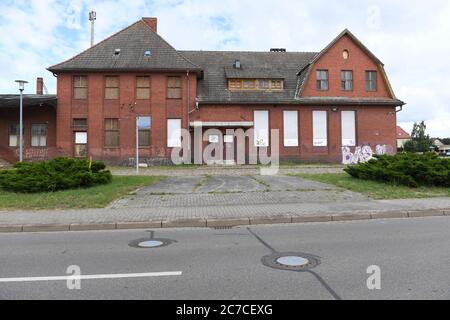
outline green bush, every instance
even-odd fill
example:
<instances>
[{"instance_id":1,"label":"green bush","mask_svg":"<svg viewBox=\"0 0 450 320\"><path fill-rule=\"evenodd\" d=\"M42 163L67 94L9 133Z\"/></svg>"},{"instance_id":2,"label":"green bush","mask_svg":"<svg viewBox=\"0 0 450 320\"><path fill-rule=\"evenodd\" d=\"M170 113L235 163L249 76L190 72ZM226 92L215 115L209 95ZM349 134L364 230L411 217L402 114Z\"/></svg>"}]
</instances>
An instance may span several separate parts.
<instances>
[{"instance_id":1,"label":"green bush","mask_svg":"<svg viewBox=\"0 0 450 320\"><path fill-rule=\"evenodd\" d=\"M402 153L392 156L387 155L379 156L367 162L349 166L344 170L353 177L366 180L372 180L391 183L400 185L404 185L415 188L423 186L450 187L450 159L441 158L437 155L433 153L426 153L421 155L410 153Z\"/></svg>"},{"instance_id":2,"label":"green bush","mask_svg":"<svg viewBox=\"0 0 450 320\"><path fill-rule=\"evenodd\" d=\"M106 166L103 162L97 161L80 160L69 158L61 157L48 161L33 163L19 163L15 165L15 169L2 171L0 173L0 188L8 191L24 193L52 192L60 190L83 188L87 188L95 185L111 183L112 177L110 170L105 170Z\"/></svg>"}]
</instances>

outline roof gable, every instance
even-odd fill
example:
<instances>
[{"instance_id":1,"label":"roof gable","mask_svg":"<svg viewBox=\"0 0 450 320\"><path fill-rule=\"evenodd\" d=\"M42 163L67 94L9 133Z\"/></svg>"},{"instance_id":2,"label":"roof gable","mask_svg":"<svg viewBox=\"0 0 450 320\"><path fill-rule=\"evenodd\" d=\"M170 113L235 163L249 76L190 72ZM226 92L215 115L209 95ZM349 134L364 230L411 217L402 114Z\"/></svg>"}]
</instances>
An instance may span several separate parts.
<instances>
[{"instance_id":1,"label":"roof gable","mask_svg":"<svg viewBox=\"0 0 450 320\"><path fill-rule=\"evenodd\" d=\"M72 58L66 61L48 68L49 71L57 73L67 71L164 71L187 70L200 71L199 67L188 60L149 27L142 19L104 40ZM150 50L150 56L146 57L144 53ZM120 49L120 53L116 55L115 53L116 49Z\"/></svg>"}]
</instances>

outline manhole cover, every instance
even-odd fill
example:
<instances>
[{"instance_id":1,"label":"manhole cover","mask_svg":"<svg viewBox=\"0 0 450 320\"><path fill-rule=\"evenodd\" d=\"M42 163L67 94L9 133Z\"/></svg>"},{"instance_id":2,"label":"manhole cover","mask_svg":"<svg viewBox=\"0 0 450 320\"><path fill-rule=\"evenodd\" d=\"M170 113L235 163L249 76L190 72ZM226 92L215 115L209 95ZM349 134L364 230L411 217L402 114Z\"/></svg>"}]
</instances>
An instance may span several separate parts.
<instances>
[{"instance_id":1,"label":"manhole cover","mask_svg":"<svg viewBox=\"0 0 450 320\"><path fill-rule=\"evenodd\" d=\"M262 263L266 266L276 269L292 271L305 271L313 268L320 264L320 261L318 257L312 255L301 253L276 253L262 257Z\"/></svg>"},{"instance_id":2,"label":"manhole cover","mask_svg":"<svg viewBox=\"0 0 450 320\"><path fill-rule=\"evenodd\" d=\"M155 240L150 240L148 241L144 241L139 243L138 246L140 247L147 248L151 248L163 246L165 244L161 241Z\"/></svg>"},{"instance_id":3,"label":"manhole cover","mask_svg":"<svg viewBox=\"0 0 450 320\"><path fill-rule=\"evenodd\" d=\"M138 239L133 241L129 243L129 247L130 246L134 248L145 249L158 248L162 247L167 246L173 243L175 241L168 239L157 239L141 238L143 239Z\"/></svg>"}]
</instances>

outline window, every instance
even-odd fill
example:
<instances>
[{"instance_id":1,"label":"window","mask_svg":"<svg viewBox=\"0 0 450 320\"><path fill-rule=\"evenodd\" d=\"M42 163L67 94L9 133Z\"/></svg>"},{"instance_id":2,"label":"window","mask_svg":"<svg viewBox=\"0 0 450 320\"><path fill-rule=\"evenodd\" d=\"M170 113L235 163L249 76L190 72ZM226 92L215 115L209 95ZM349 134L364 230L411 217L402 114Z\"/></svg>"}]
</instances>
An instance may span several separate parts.
<instances>
[{"instance_id":1,"label":"window","mask_svg":"<svg viewBox=\"0 0 450 320\"><path fill-rule=\"evenodd\" d=\"M245 79L244 81L243 79L243 88L246 89L256 89L256 80Z\"/></svg>"},{"instance_id":2,"label":"window","mask_svg":"<svg viewBox=\"0 0 450 320\"><path fill-rule=\"evenodd\" d=\"M75 132L75 137L74 156L77 157L87 157L87 132Z\"/></svg>"},{"instance_id":3,"label":"window","mask_svg":"<svg viewBox=\"0 0 450 320\"><path fill-rule=\"evenodd\" d=\"M12 147L19 147L20 133L20 128L19 124L11 124L9 128L9 146ZM23 137L22 141L24 145L24 137L25 127L22 128Z\"/></svg>"},{"instance_id":4,"label":"window","mask_svg":"<svg viewBox=\"0 0 450 320\"><path fill-rule=\"evenodd\" d=\"M147 116L143 116L138 118L138 129L139 147L149 147L150 145L151 125L151 117Z\"/></svg>"},{"instance_id":5,"label":"window","mask_svg":"<svg viewBox=\"0 0 450 320\"><path fill-rule=\"evenodd\" d=\"M254 111L254 146L257 147L268 147L269 145L269 112L267 111Z\"/></svg>"},{"instance_id":6,"label":"window","mask_svg":"<svg viewBox=\"0 0 450 320\"><path fill-rule=\"evenodd\" d=\"M343 56L344 60L348 60L349 58L349 51L345 49L344 51L343 49Z\"/></svg>"},{"instance_id":7,"label":"window","mask_svg":"<svg viewBox=\"0 0 450 320\"><path fill-rule=\"evenodd\" d=\"M296 111L284 111L283 113L283 117L284 139L284 146L287 147L298 147L298 112Z\"/></svg>"},{"instance_id":8,"label":"window","mask_svg":"<svg viewBox=\"0 0 450 320\"><path fill-rule=\"evenodd\" d=\"M87 119L85 118L76 118L78 119L73 119L73 128L79 129L82 128L87 128Z\"/></svg>"},{"instance_id":9,"label":"window","mask_svg":"<svg viewBox=\"0 0 450 320\"><path fill-rule=\"evenodd\" d=\"M355 111L342 111L341 114L341 119L342 141L342 146L356 146L356 128L355 115Z\"/></svg>"},{"instance_id":10,"label":"window","mask_svg":"<svg viewBox=\"0 0 450 320\"><path fill-rule=\"evenodd\" d=\"M115 148L119 147L119 123L118 119L110 118L109 119L105 119L104 128L104 146L107 148Z\"/></svg>"},{"instance_id":11,"label":"window","mask_svg":"<svg viewBox=\"0 0 450 320\"><path fill-rule=\"evenodd\" d=\"M272 80L271 83L271 89L275 90L279 90L283 89L283 80Z\"/></svg>"},{"instance_id":12,"label":"window","mask_svg":"<svg viewBox=\"0 0 450 320\"><path fill-rule=\"evenodd\" d=\"M168 119L167 122L167 146L171 148L180 147L181 147L181 119Z\"/></svg>"},{"instance_id":13,"label":"window","mask_svg":"<svg viewBox=\"0 0 450 320\"><path fill-rule=\"evenodd\" d=\"M85 76L74 76L73 79L73 88L74 86L73 94L73 98L76 99L87 99L87 77Z\"/></svg>"},{"instance_id":14,"label":"window","mask_svg":"<svg viewBox=\"0 0 450 320\"><path fill-rule=\"evenodd\" d=\"M168 98L171 99L181 99L181 77L176 77L170 76L172 77L168 77Z\"/></svg>"},{"instance_id":15,"label":"window","mask_svg":"<svg viewBox=\"0 0 450 320\"><path fill-rule=\"evenodd\" d=\"M352 91L353 89L353 71L342 71L341 74L341 86L342 90L347 91Z\"/></svg>"},{"instance_id":16,"label":"window","mask_svg":"<svg viewBox=\"0 0 450 320\"><path fill-rule=\"evenodd\" d=\"M110 100L114 100L119 99L119 77L117 76L106 76L105 79L105 99Z\"/></svg>"},{"instance_id":17,"label":"window","mask_svg":"<svg viewBox=\"0 0 450 320\"><path fill-rule=\"evenodd\" d=\"M316 74L317 80L317 90L326 91L329 89L329 85L328 70L317 70Z\"/></svg>"},{"instance_id":18,"label":"window","mask_svg":"<svg viewBox=\"0 0 450 320\"><path fill-rule=\"evenodd\" d=\"M326 147L327 145L327 111L313 111L313 146L320 147Z\"/></svg>"},{"instance_id":19,"label":"window","mask_svg":"<svg viewBox=\"0 0 450 320\"><path fill-rule=\"evenodd\" d=\"M241 80L233 79L234 80L229 80L229 88L230 90L237 89L241 89L242 87L242 82Z\"/></svg>"},{"instance_id":20,"label":"window","mask_svg":"<svg viewBox=\"0 0 450 320\"><path fill-rule=\"evenodd\" d=\"M46 147L47 145L47 125L45 124L32 124L31 129L31 146L34 147Z\"/></svg>"},{"instance_id":21,"label":"window","mask_svg":"<svg viewBox=\"0 0 450 320\"><path fill-rule=\"evenodd\" d=\"M140 76L136 77L136 99L150 99L150 77L146 76Z\"/></svg>"},{"instance_id":22,"label":"window","mask_svg":"<svg viewBox=\"0 0 450 320\"><path fill-rule=\"evenodd\" d=\"M366 91L377 91L377 72L375 71L366 71L365 75L366 83Z\"/></svg>"},{"instance_id":23,"label":"window","mask_svg":"<svg viewBox=\"0 0 450 320\"><path fill-rule=\"evenodd\" d=\"M271 85L270 81L266 79L262 79L258 80L258 89L264 90L268 90L272 87L269 85Z\"/></svg>"}]
</instances>

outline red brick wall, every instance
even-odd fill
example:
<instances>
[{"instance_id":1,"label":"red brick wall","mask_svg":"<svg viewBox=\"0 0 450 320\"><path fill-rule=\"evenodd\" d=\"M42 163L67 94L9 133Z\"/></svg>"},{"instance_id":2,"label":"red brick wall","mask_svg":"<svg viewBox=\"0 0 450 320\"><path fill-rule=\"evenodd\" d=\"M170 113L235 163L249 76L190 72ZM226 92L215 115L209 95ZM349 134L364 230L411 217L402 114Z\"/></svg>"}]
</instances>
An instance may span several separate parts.
<instances>
[{"instance_id":1,"label":"red brick wall","mask_svg":"<svg viewBox=\"0 0 450 320\"><path fill-rule=\"evenodd\" d=\"M167 147L167 118L182 118L183 128L187 128L187 76L184 72L179 74L159 73L147 74L125 73L118 74L104 73L78 73L76 74L59 74L58 79L58 113L57 117L58 125L57 145L66 152L73 155L74 130L71 125L74 118L88 118L88 145L89 155L96 159L101 159L114 163L121 163L127 159L135 157L135 133L136 115L145 116L151 116L152 120L151 139L151 147L140 149L140 157L145 158L152 158L169 157L170 151ZM104 148L104 118L119 118L120 140L120 148L112 149ZM72 80L74 75L88 75L88 100L73 100L72 95ZM118 100L104 100L104 77L108 75L116 75L120 77L120 96ZM136 85L135 80L137 75L149 75L151 80L151 92L149 100L137 100L135 91ZM182 76L182 99L167 99L167 76ZM196 74L189 74L190 86L190 97L189 108L194 110L196 94Z\"/></svg>"},{"instance_id":2,"label":"red brick wall","mask_svg":"<svg viewBox=\"0 0 450 320\"><path fill-rule=\"evenodd\" d=\"M336 43L315 63L305 84L302 96L328 96L351 97L390 97L387 86L377 65L363 50L352 41L350 37L345 36ZM320 91L316 89L316 71L322 69L329 70L329 91ZM341 70L353 70L353 91L345 91L341 90ZM365 86L365 71L377 71L377 81L378 87L376 92L367 92ZM349 57L346 61L343 57L343 50L349 50Z\"/></svg>"},{"instance_id":3,"label":"red brick wall","mask_svg":"<svg viewBox=\"0 0 450 320\"><path fill-rule=\"evenodd\" d=\"M56 110L52 107L48 106L37 107L24 107L24 112L23 116L24 120L24 160L42 160L45 158L53 157L57 153L56 148ZM18 161L18 148L9 147L9 129L10 125L19 123L19 108L6 108L4 109L0 109L0 157L8 161L13 162ZM31 147L31 128L32 124L47 124L47 147L43 148L39 148Z\"/></svg>"},{"instance_id":4,"label":"red brick wall","mask_svg":"<svg viewBox=\"0 0 450 320\"><path fill-rule=\"evenodd\" d=\"M369 144L375 152L376 144L391 146L395 151L396 141L396 119L394 107L373 106L339 107L337 112L332 112L330 107L298 106L242 106L234 105L226 106L222 105L210 106L202 105L199 110L192 114L191 121L253 121L253 110L269 110L269 125L271 129L279 129L280 139L280 159L285 160L295 160L329 162L340 162L342 160L341 110L356 110L356 137L358 146ZM283 110L297 110L299 115L299 147L284 147L283 124ZM312 110L328 110L328 147L313 147Z\"/></svg>"}]
</instances>

